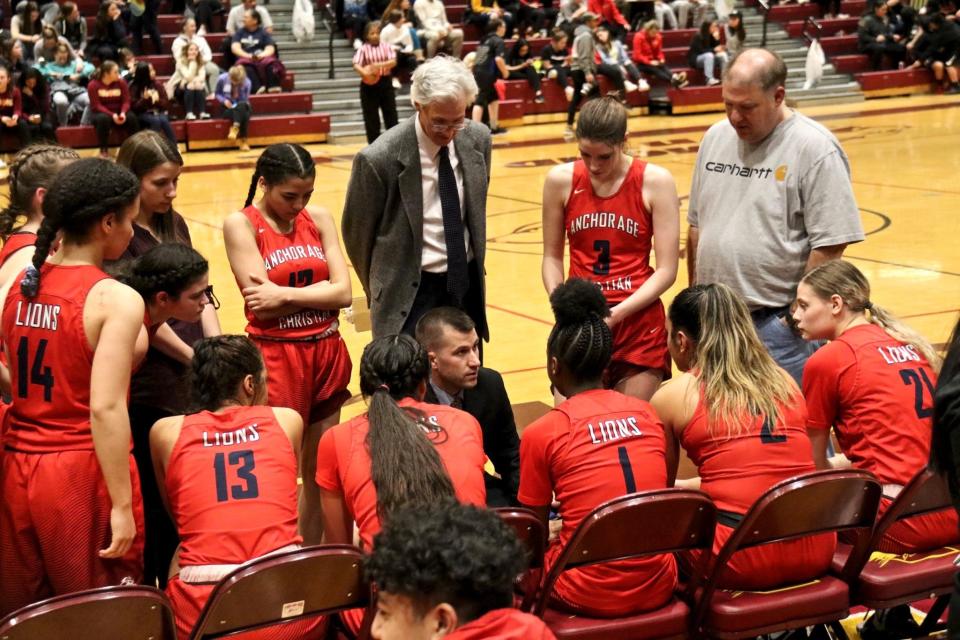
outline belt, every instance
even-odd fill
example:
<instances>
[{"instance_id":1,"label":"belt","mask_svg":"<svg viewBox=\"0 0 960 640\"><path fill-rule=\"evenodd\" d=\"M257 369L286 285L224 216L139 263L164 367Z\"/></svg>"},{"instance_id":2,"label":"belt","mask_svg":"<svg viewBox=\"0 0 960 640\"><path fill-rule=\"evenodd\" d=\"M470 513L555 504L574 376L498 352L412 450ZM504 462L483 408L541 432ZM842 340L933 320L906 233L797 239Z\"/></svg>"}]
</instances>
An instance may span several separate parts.
<instances>
[{"instance_id":1,"label":"belt","mask_svg":"<svg viewBox=\"0 0 960 640\"><path fill-rule=\"evenodd\" d=\"M778 307L764 307L751 311L750 314L754 324L758 324L774 316L780 316L789 310L789 305Z\"/></svg>"},{"instance_id":2,"label":"belt","mask_svg":"<svg viewBox=\"0 0 960 640\"><path fill-rule=\"evenodd\" d=\"M277 342L316 342L332 336L338 331L339 325L339 321L335 319L331 326L322 333L303 337L278 337L267 335L253 334L249 334L249 337L254 340L261 340Z\"/></svg>"}]
</instances>

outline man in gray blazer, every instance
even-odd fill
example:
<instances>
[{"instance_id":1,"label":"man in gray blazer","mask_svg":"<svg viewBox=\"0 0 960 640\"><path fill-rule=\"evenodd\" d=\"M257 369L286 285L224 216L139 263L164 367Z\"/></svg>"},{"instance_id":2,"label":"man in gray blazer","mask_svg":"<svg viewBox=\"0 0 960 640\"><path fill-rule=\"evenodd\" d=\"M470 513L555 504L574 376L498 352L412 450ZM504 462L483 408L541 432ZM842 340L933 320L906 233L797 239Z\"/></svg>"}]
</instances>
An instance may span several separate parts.
<instances>
[{"instance_id":1,"label":"man in gray blazer","mask_svg":"<svg viewBox=\"0 0 960 640\"><path fill-rule=\"evenodd\" d=\"M439 55L420 66L413 75L411 96L418 113L385 133L355 156L343 211L342 232L346 251L369 300L373 337L403 332L413 335L417 320L429 309L441 306L461 307L474 321L480 336L489 341L484 298L485 208L490 171L491 143L488 128L465 119L465 112L476 96L477 86L470 71L459 60Z\"/></svg>"}]
</instances>

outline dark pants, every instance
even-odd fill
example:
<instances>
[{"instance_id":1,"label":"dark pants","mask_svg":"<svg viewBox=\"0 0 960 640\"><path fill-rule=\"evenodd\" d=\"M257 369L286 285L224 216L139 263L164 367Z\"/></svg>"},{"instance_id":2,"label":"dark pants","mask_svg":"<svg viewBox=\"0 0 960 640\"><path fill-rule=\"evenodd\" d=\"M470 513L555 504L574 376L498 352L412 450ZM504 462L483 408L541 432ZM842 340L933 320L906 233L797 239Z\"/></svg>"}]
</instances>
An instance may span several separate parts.
<instances>
[{"instance_id":1,"label":"dark pants","mask_svg":"<svg viewBox=\"0 0 960 640\"><path fill-rule=\"evenodd\" d=\"M140 125L141 129L149 129L163 134L172 142L176 144L176 137L167 115L154 112L147 112L139 115Z\"/></svg>"},{"instance_id":2,"label":"dark pants","mask_svg":"<svg viewBox=\"0 0 960 640\"><path fill-rule=\"evenodd\" d=\"M555 82L562 88L568 87L568 80L571 71L568 66L558 65L554 65L548 72L548 77L551 71L555 71Z\"/></svg>"},{"instance_id":3,"label":"dark pants","mask_svg":"<svg viewBox=\"0 0 960 640\"><path fill-rule=\"evenodd\" d=\"M21 115L13 126L3 125L3 128L7 131L14 133L17 137L21 149L29 146L31 139L30 130L22 115Z\"/></svg>"},{"instance_id":4,"label":"dark pants","mask_svg":"<svg viewBox=\"0 0 960 640\"><path fill-rule=\"evenodd\" d=\"M185 109L187 113L193 113L196 115L206 111L206 95L203 90L195 89L186 89L183 93L183 98Z\"/></svg>"},{"instance_id":5,"label":"dark pants","mask_svg":"<svg viewBox=\"0 0 960 640\"><path fill-rule=\"evenodd\" d=\"M170 562L179 543L177 530L161 500L152 462L149 441L149 432L154 423L170 414L159 409L143 405L131 404L128 408L133 441L133 453L138 468L143 499L145 528L144 565L144 584L151 586L158 585L162 590L166 585Z\"/></svg>"},{"instance_id":6,"label":"dark pants","mask_svg":"<svg viewBox=\"0 0 960 640\"><path fill-rule=\"evenodd\" d=\"M142 16L131 16L130 25L133 35L134 47L137 54L144 54L143 45L143 36L145 29L154 44L155 54L163 54L161 38L158 28L158 0L145 0L145 7Z\"/></svg>"},{"instance_id":7,"label":"dark pants","mask_svg":"<svg viewBox=\"0 0 960 640\"><path fill-rule=\"evenodd\" d=\"M476 325L478 335L483 335L486 331L485 316L482 295L482 281L480 271L475 260L469 263L468 268L470 283L468 291L463 301L457 301L447 291L447 272L439 273L421 272L420 283L413 303L402 329L403 333L414 335L417 322L429 310L443 306L450 306L459 308L468 314ZM481 342L481 360L482 358L482 340Z\"/></svg>"},{"instance_id":8,"label":"dark pants","mask_svg":"<svg viewBox=\"0 0 960 640\"><path fill-rule=\"evenodd\" d=\"M360 98L366 135L368 143L372 143L381 134L380 119L380 113L382 112L384 125L387 130L398 124L398 118L395 97L395 91L389 76L382 76L378 82L372 85L361 83L360 88Z\"/></svg>"},{"instance_id":9,"label":"dark pants","mask_svg":"<svg viewBox=\"0 0 960 640\"><path fill-rule=\"evenodd\" d=\"M594 72L595 80L591 89L586 97L590 98L599 95L599 87L595 77L598 75L603 75L613 82L617 90L623 95L625 91L624 79L622 73L616 65L598 64ZM574 87L574 95L568 107L567 122L568 126L572 126L574 122L576 111L583 97L581 90L586 83L586 74L581 70L572 70L571 75L573 79Z\"/></svg>"},{"instance_id":10,"label":"dark pants","mask_svg":"<svg viewBox=\"0 0 960 640\"><path fill-rule=\"evenodd\" d=\"M887 39L885 42L872 42L861 47L861 52L867 54L870 58L872 69L876 71L881 68L884 54L889 56L895 66L904 60L906 53L905 45Z\"/></svg>"},{"instance_id":11,"label":"dark pants","mask_svg":"<svg viewBox=\"0 0 960 640\"><path fill-rule=\"evenodd\" d=\"M665 65L651 65L640 63L636 63L636 67L641 73L656 77L668 82L672 82L672 74Z\"/></svg>"},{"instance_id":12,"label":"dark pants","mask_svg":"<svg viewBox=\"0 0 960 640\"><path fill-rule=\"evenodd\" d=\"M217 31L213 23L213 16L224 12L222 4L216 0L196 0L193 7L197 27L204 26L208 32L213 32Z\"/></svg>"},{"instance_id":13,"label":"dark pants","mask_svg":"<svg viewBox=\"0 0 960 640\"><path fill-rule=\"evenodd\" d=\"M225 108L221 111L223 116L239 127L239 138L246 138L248 133L248 126L252 111L251 106L249 102L239 102L232 108Z\"/></svg>"},{"instance_id":14,"label":"dark pants","mask_svg":"<svg viewBox=\"0 0 960 640\"><path fill-rule=\"evenodd\" d=\"M342 19L344 26L344 30L351 30L353 38L362 40L365 27L369 20L366 16L360 15L344 15Z\"/></svg>"},{"instance_id":15,"label":"dark pants","mask_svg":"<svg viewBox=\"0 0 960 640\"><path fill-rule=\"evenodd\" d=\"M110 115L98 111L91 116L91 120L96 132L99 148L104 151L108 146L108 139L111 128L115 126L124 130L128 136L136 133L139 129L139 122L135 114L131 112L127 112L125 122L121 125L116 125Z\"/></svg>"},{"instance_id":16,"label":"dark pants","mask_svg":"<svg viewBox=\"0 0 960 640\"><path fill-rule=\"evenodd\" d=\"M539 75L532 66L529 66L524 69L510 72L509 79L523 79L527 80L532 89L536 92L540 92L541 88L541 79Z\"/></svg>"},{"instance_id":17,"label":"dark pants","mask_svg":"<svg viewBox=\"0 0 960 640\"><path fill-rule=\"evenodd\" d=\"M244 68L247 76L251 82L251 92L256 93L262 85L268 88L279 87L281 82L276 70L276 58L272 56L271 57L255 60L248 58L241 58L237 59L237 63L241 64Z\"/></svg>"},{"instance_id":18,"label":"dark pants","mask_svg":"<svg viewBox=\"0 0 960 640\"><path fill-rule=\"evenodd\" d=\"M45 118L38 123L34 124L25 120L26 116L21 116L28 129L30 140L32 142L43 140L50 142L56 143L56 138L53 124Z\"/></svg>"}]
</instances>

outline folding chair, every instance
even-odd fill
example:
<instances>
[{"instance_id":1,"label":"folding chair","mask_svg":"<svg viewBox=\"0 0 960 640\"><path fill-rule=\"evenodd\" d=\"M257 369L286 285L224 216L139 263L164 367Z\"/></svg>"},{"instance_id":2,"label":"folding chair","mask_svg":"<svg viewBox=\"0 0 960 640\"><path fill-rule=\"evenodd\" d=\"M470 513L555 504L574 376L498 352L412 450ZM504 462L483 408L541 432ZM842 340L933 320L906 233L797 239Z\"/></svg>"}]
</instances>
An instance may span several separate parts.
<instances>
[{"instance_id":1,"label":"folding chair","mask_svg":"<svg viewBox=\"0 0 960 640\"><path fill-rule=\"evenodd\" d=\"M529 509L505 507L493 509L501 518L516 534L521 543L528 552L528 570L522 575L521 584L525 592L519 607L522 611L527 611L532 606L542 574L544 555L548 539L547 529L537 515Z\"/></svg>"},{"instance_id":2,"label":"folding chair","mask_svg":"<svg viewBox=\"0 0 960 640\"><path fill-rule=\"evenodd\" d=\"M264 556L244 564L223 578L211 594L190 636L191 640L205 640L310 616L325 615L348 609L367 607L370 601L370 588L362 578L361 552L351 545L322 545ZM370 627L366 623L361 632Z\"/></svg>"},{"instance_id":3,"label":"folding chair","mask_svg":"<svg viewBox=\"0 0 960 640\"><path fill-rule=\"evenodd\" d=\"M843 544L834 560L834 565L851 587L852 603L874 609L884 609L929 598L936 599L920 627L921 635L926 636L945 627L937 622L948 605L950 595L953 591L953 578L957 569L954 563L960 553L960 533L956 545L934 549L891 559L887 562L870 562L871 556L890 527L898 521L912 517L953 508L951 498L944 478L926 467L918 473L901 491L878 521L869 544L859 556L852 556L850 547Z\"/></svg>"},{"instance_id":4,"label":"folding chair","mask_svg":"<svg viewBox=\"0 0 960 640\"><path fill-rule=\"evenodd\" d=\"M103 640L107 638L122 638L126 640L176 640L176 630L170 602L164 594L156 589L144 586L110 586L51 598L25 607L11 614L0 622L0 637L4 640L31 640L61 638L76 640Z\"/></svg>"},{"instance_id":5,"label":"folding chair","mask_svg":"<svg viewBox=\"0 0 960 640\"><path fill-rule=\"evenodd\" d=\"M749 511L713 560L697 602L693 628L695 633L725 640L758 636L772 632L825 623L831 625L835 632L844 637L839 621L849 614L850 600L848 583L835 576L825 575L804 584L786 585L767 591L727 591L717 589L718 579L733 554L744 549L773 542L791 540L810 535L848 530L855 531L857 553L868 544L881 496L881 486L870 473L852 470L812 472L780 482L762 495Z\"/></svg>"},{"instance_id":6,"label":"folding chair","mask_svg":"<svg viewBox=\"0 0 960 640\"><path fill-rule=\"evenodd\" d=\"M711 549L716 522L716 508L707 495L698 491L679 489L662 489L631 494L603 503L584 519L547 574L533 610L534 614L542 617L557 637L563 639L607 639L616 636L640 640L686 637L689 629L690 607L675 595L661 609L617 618L595 618L548 608L550 597L557 579L564 571L593 564L692 549Z\"/></svg>"}]
</instances>

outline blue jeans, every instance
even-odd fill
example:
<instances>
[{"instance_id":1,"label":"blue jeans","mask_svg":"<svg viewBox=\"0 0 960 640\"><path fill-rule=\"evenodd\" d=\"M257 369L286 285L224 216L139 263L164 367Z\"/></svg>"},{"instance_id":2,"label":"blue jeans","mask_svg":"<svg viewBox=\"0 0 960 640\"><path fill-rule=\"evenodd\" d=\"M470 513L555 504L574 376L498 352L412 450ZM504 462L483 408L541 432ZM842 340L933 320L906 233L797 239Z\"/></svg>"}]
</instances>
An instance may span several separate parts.
<instances>
[{"instance_id":1,"label":"blue jeans","mask_svg":"<svg viewBox=\"0 0 960 640\"><path fill-rule=\"evenodd\" d=\"M727 54L724 52L719 53L707 52L699 55L696 60L696 66L703 70L706 80L716 79L720 79L727 61ZM717 66L716 74L713 72Z\"/></svg>"},{"instance_id":2,"label":"blue jeans","mask_svg":"<svg viewBox=\"0 0 960 640\"><path fill-rule=\"evenodd\" d=\"M775 313L754 322L760 338L777 364L789 373L802 389L802 383L803 369L807 359L823 344L818 341L807 341L794 333L783 318L783 314L790 312L786 310L782 313Z\"/></svg>"}]
</instances>

